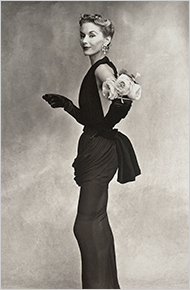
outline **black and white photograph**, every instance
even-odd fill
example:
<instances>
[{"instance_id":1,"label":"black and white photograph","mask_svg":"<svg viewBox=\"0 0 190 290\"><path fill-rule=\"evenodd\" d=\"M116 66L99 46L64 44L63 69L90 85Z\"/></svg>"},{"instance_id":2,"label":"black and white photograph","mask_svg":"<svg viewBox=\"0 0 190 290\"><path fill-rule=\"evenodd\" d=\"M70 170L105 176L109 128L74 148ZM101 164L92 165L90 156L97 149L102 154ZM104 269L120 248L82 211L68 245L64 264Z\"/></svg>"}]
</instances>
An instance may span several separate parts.
<instances>
[{"instance_id":1,"label":"black and white photograph","mask_svg":"<svg viewBox=\"0 0 190 290\"><path fill-rule=\"evenodd\" d=\"M1 289L189 289L189 10L189 1L1 1L1 228Z\"/></svg>"}]
</instances>

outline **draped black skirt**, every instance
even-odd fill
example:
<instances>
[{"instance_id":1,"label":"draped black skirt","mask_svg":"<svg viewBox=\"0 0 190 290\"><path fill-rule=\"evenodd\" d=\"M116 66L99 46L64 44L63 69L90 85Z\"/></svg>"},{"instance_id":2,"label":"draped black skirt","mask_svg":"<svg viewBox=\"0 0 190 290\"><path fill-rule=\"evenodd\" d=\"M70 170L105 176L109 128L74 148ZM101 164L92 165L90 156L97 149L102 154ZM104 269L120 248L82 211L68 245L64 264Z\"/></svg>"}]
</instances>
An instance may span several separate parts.
<instances>
[{"instance_id":1,"label":"draped black skirt","mask_svg":"<svg viewBox=\"0 0 190 290\"><path fill-rule=\"evenodd\" d=\"M118 176L117 181L122 184L127 182L134 181L137 176L141 174L141 172L134 149L128 137L121 133L117 131L117 129L106 132L101 132L101 136L96 130L86 127L84 129L85 132L81 136L79 140L78 151L78 155L74 161L73 166L75 170L75 181L79 186L83 183L87 181L93 180L96 178L100 180L102 177L104 181L109 182L113 176L109 177L109 173L114 169L117 162Z\"/></svg>"},{"instance_id":2,"label":"draped black skirt","mask_svg":"<svg viewBox=\"0 0 190 290\"><path fill-rule=\"evenodd\" d=\"M82 289L119 289L120 287L118 282L115 252L114 239L109 222L107 214L108 190L108 185L118 169L118 180L122 183L134 180L136 175L140 174L140 170L131 144L126 136L116 131L114 133L114 138L106 138L97 134L94 130L86 129L79 139L78 151L78 155L73 164L75 171L75 179L80 188L80 194L77 214L74 226L74 233L80 247L82 266Z\"/></svg>"},{"instance_id":3,"label":"draped black skirt","mask_svg":"<svg viewBox=\"0 0 190 290\"><path fill-rule=\"evenodd\" d=\"M107 139L101 136L94 136L93 131L87 131L82 134L79 140L78 149L78 155L73 164L73 166L75 169L75 179L76 183L80 186L85 182L93 180L97 180L103 183L109 183L116 171L118 166L118 159L116 145L114 141L110 139Z\"/></svg>"}]
</instances>

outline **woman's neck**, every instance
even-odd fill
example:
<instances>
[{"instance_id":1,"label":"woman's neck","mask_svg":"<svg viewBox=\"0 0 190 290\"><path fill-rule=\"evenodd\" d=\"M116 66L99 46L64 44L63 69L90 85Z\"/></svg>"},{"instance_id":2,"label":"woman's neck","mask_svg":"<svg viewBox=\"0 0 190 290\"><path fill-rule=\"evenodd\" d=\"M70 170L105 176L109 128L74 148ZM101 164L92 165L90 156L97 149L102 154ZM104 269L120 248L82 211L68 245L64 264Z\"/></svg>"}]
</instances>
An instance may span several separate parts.
<instances>
[{"instance_id":1,"label":"woman's neck","mask_svg":"<svg viewBox=\"0 0 190 290\"><path fill-rule=\"evenodd\" d=\"M92 65L99 60L105 57L106 55L102 52L98 53L100 54L94 54L96 55L89 56L91 64Z\"/></svg>"}]
</instances>

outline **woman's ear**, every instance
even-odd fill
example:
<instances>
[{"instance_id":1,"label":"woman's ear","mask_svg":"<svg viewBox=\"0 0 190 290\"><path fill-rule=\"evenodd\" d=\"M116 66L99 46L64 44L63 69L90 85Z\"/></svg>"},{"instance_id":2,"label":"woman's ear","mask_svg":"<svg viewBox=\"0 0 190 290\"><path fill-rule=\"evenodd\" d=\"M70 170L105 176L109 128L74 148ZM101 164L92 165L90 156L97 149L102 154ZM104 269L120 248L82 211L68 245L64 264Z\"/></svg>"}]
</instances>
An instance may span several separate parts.
<instances>
[{"instance_id":1,"label":"woman's ear","mask_svg":"<svg viewBox=\"0 0 190 290\"><path fill-rule=\"evenodd\" d=\"M108 46L110 45L111 41L111 36L107 36L106 39L105 45Z\"/></svg>"}]
</instances>

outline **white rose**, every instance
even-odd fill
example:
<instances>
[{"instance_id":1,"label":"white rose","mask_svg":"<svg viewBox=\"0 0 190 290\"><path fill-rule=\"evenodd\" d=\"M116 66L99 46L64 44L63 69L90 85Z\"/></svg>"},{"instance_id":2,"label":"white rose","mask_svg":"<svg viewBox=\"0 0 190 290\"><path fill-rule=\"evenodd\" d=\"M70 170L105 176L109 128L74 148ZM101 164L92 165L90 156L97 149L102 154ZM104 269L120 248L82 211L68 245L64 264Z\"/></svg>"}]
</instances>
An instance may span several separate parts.
<instances>
[{"instance_id":1,"label":"white rose","mask_svg":"<svg viewBox=\"0 0 190 290\"><path fill-rule=\"evenodd\" d=\"M118 78L116 82L116 88L121 96L127 95L131 100L138 100L140 99L142 90L140 85L134 82L134 81L132 78L125 74L121 74Z\"/></svg>"},{"instance_id":2,"label":"white rose","mask_svg":"<svg viewBox=\"0 0 190 290\"><path fill-rule=\"evenodd\" d=\"M116 88L118 92L121 96L126 95L130 92L132 82L133 82L129 76L125 74L121 74L116 81Z\"/></svg>"},{"instance_id":3,"label":"white rose","mask_svg":"<svg viewBox=\"0 0 190 290\"><path fill-rule=\"evenodd\" d=\"M142 90L140 85L135 83L132 83L130 91L128 94L128 97L132 100L139 100L141 98L141 94Z\"/></svg>"},{"instance_id":4,"label":"white rose","mask_svg":"<svg viewBox=\"0 0 190 290\"><path fill-rule=\"evenodd\" d=\"M110 100L113 100L117 98L118 96L118 94L115 88L116 87L115 82L115 78L109 77L111 78L107 78L107 79L104 83L103 81L102 88L102 93L104 97Z\"/></svg>"},{"instance_id":5,"label":"white rose","mask_svg":"<svg viewBox=\"0 0 190 290\"><path fill-rule=\"evenodd\" d=\"M104 97L110 100L118 99L127 100L127 99L134 100L138 100L141 98L141 94L142 90L140 85L135 82L135 77L131 77L126 74L122 73L118 78L118 79L113 78L115 77L109 77L102 85L102 93ZM123 96L127 96L127 98L123 98Z\"/></svg>"}]
</instances>

